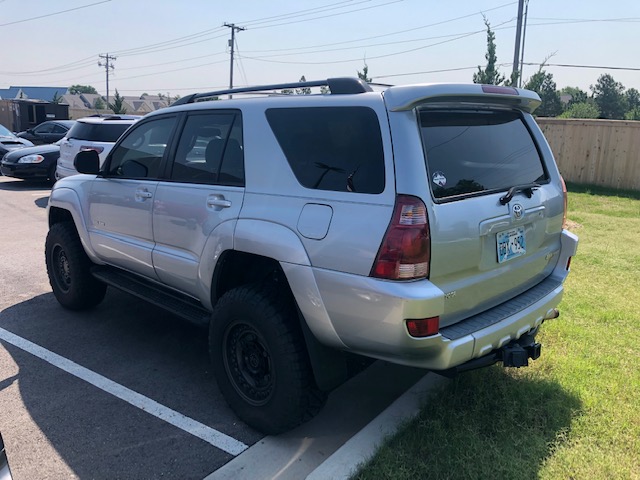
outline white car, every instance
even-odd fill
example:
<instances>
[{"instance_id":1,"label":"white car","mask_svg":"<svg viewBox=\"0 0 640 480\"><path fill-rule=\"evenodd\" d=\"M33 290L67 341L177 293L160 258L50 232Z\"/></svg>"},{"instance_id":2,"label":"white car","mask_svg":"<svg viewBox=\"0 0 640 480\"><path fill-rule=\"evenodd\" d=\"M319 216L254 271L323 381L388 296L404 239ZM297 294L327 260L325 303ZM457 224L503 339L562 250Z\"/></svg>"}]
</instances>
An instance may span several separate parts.
<instances>
[{"instance_id":1,"label":"white car","mask_svg":"<svg viewBox=\"0 0 640 480\"><path fill-rule=\"evenodd\" d=\"M74 158L79 151L94 150L99 154L101 166L117 140L130 126L142 117L131 115L110 115L108 116L93 116L79 119L69 131L60 146L60 155L56 171L56 180L79 173L74 166Z\"/></svg>"}]
</instances>

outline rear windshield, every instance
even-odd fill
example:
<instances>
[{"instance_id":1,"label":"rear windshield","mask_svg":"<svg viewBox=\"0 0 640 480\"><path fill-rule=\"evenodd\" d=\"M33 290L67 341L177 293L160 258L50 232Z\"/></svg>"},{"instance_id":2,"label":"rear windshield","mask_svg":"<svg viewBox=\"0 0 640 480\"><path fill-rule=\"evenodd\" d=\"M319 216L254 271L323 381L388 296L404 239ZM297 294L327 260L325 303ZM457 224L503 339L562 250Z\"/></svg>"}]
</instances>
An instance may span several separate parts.
<instances>
[{"instance_id":1,"label":"rear windshield","mask_svg":"<svg viewBox=\"0 0 640 480\"><path fill-rule=\"evenodd\" d=\"M67 134L67 138L99 142L116 142L121 135L126 131L130 124L118 124L103 122L105 123L92 124L81 122L76 122Z\"/></svg>"},{"instance_id":2,"label":"rear windshield","mask_svg":"<svg viewBox=\"0 0 640 480\"><path fill-rule=\"evenodd\" d=\"M488 191L504 190L516 185L545 181L547 177L539 153L528 129L518 112L430 110L419 111L419 118L428 172L432 191L435 198L439 199Z\"/></svg>"}]
</instances>

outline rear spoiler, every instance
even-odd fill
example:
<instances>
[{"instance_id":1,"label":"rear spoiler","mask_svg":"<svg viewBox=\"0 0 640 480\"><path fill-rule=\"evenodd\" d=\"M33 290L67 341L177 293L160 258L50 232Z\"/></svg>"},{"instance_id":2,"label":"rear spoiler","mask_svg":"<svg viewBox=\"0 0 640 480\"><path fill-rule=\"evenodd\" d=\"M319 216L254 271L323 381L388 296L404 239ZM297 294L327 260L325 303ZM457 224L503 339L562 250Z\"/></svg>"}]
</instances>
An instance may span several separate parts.
<instances>
[{"instance_id":1,"label":"rear spoiler","mask_svg":"<svg viewBox=\"0 0 640 480\"><path fill-rule=\"evenodd\" d=\"M467 103L471 105L496 105L514 108L531 114L541 103L540 97L533 91L504 86L472 84L417 84L419 85L396 86L387 89L382 93L389 111L407 111L422 105L437 103Z\"/></svg>"}]
</instances>

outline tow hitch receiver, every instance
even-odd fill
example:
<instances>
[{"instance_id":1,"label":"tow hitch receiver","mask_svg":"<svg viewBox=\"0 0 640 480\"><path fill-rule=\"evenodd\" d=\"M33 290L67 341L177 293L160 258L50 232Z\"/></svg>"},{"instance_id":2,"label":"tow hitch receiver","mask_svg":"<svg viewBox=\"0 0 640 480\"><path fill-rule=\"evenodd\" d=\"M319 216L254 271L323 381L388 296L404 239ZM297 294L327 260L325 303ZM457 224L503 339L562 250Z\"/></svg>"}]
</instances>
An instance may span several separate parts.
<instances>
[{"instance_id":1,"label":"tow hitch receiver","mask_svg":"<svg viewBox=\"0 0 640 480\"><path fill-rule=\"evenodd\" d=\"M513 367L520 368L518 367L528 366L528 359L530 358L534 360L540 357L541 351L541 343L533 343L523 346L518 343L514 343L506 346L501 349L502 360L504 367Z\"/></svg>"}]
</instances>

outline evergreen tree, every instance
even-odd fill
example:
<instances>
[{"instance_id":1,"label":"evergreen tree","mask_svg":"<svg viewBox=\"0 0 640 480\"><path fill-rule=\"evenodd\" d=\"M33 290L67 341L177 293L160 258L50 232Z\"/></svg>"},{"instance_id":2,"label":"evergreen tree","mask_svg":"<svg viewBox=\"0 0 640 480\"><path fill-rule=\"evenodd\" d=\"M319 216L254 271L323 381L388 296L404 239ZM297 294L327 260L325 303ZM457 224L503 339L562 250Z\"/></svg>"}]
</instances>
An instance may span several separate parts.
<instances>
[{"instance_id":1,"label":"evergreen tree","mask_svg":"<svg viewBox=\"0 0 640 480\"><path fill-rule=\"evenodd\" d=\"M109 108L116 114L126 114L127 110L125 106L124 105L124 101L123 97L119 94L118 90L116 88L114 98L114 102L109 104Z\"/></svg>"},{"instance_id":2,"label":"evergreen tree","mask_svg":"<svg viewBox=\"0 0 640 480\"><path fill-rule=\"evenodd\" d=\"M485 56L487 63L484 69L478 66L478 72L473 75L473 83L484 84L498 85L504 82L505 78L497 69L497 61L495 39L495 35L490 26L488 19L484 16L484 22L487 28L487 52Z\"/></svg>"},{"instance_id":3,"label":"evergreen tree","mask_svg":"<svg viewBox=\"0 0 640 480\"><path fill-rule=\"evenodd\" d=\"M624 93L624 87L621 82L616 82L610 74L603 74L597 80L596 85L592 85L590 88L592 91L594 100L600 111L601 118L612 119L623 119L626 111L626 101Z\"/></svg>"}]
</instances>

